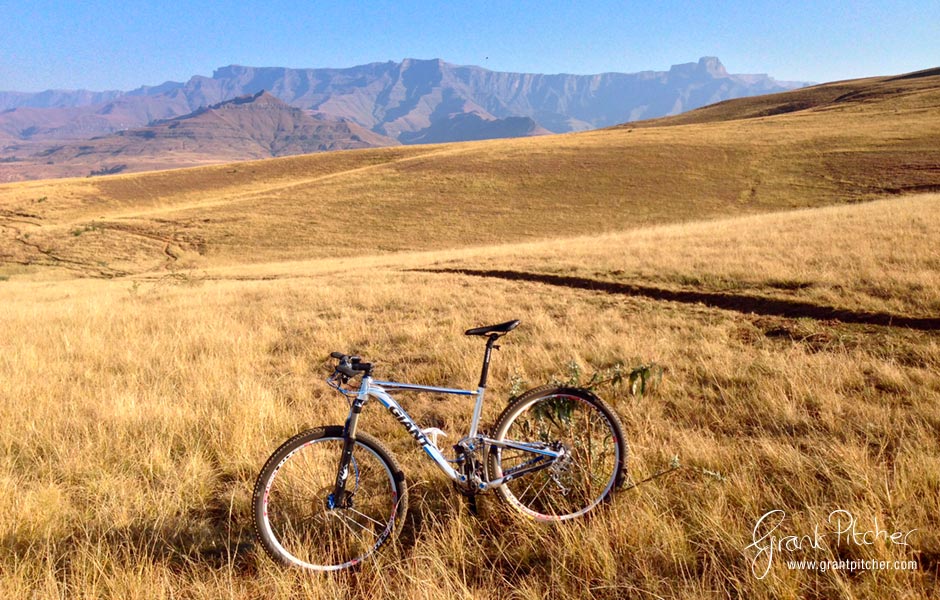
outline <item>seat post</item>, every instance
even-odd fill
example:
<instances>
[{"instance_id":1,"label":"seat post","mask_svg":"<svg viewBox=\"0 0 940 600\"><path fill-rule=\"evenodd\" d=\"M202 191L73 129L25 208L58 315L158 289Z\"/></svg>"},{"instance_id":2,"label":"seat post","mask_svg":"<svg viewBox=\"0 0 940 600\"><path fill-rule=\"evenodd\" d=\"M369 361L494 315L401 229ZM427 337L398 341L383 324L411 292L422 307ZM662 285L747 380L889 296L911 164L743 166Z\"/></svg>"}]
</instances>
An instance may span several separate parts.
<instances>
[{"instance_id":1,"label":"seat post","mask_svg":"<svg viewBox=\"0 0 940 600\"><path fill-rule=\"evenodd\" d=\"M480 388L485 388L487 380L488 370L491 354L491 352L494 347L498 348L498 346L493 346L500 335L495 333L488 336L485 351L479 385Z\"/></svg>"}]
</instances>

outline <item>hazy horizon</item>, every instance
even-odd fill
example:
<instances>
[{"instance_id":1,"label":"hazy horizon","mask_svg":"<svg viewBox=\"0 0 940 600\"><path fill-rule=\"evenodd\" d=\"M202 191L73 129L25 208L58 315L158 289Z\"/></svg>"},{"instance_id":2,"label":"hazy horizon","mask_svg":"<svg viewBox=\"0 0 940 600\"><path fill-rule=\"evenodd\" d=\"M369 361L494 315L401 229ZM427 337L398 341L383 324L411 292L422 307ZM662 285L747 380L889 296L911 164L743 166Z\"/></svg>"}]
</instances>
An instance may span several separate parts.
<instances>
[{"instance_id":1,"label":"hazy horizon","mask_svg":"<svg viewBox=\"0 0 940 600\"><path fill-rule=\"evenodd\" d=\"M352 69L372 64L401 63L408 60L417 61L429 61L440 60L447 64L462 67L473 67L495 72L510 72L485 66L456 63L443 57L403 57L399 59L377 60L354 65L340 66L324 65L320 66L240 64L232 63L217 66L204 73L191 73L174 79L146 82L131 88L78 88L52 87L39 90L29 90L0 88L0 92L8 92L32 94L50 91L59 91L66 92L85 91L97 93L118 92L128 92L143 88L155 88L171 83L184 84L194 77L215 77L218 71L231 67L239 67L249 69L281 69L301 71L306 70L321 70L325 69L338 70ZM665 73L678 66L698 63L702 60L716 57L727 70L727 66L720 57L701 56L671 65L661 69L646 69L638 71L611 71L591 73L543 72L516 72L514 73L545 75L553 76L557 75L588 76L609 74L630 75L646 72L654 72ZM810 80L790 80L777 77L772 73L740 72L728 69L729 75L766 75L781 83L824 83Z\"/></svg>"},{"instance_id":2,"label":"hazy horizon","mask_svg":"<svg viewBox=\"0 0 940 600\"><path fill-rule=\"evenodd\" d=\"M896 74L934 67L940 48L933 24L940 22L940 4L922 1L830 3L799 2L782 8L774 2L673 2L639 6L613 1L597 2L588 9L563 3L520 2L508 7L495 2L443 6L428 2L409 3L375 2L305 9L281 0L273 0L262 6L229 6L223 11L207 3L180 3L171 11L146 3L97 0L78 4L35 3L6 6L0 30L0 90L34 92L52 89L123 90L181 80L230 64L300 68L340 68L406 58L439 58L453 64L478 66L495 71L554 74L659 71L706 56L718 56L731 73L767 74L779 80L822 82L867 76Z\"/></svg>"}]
</instances>

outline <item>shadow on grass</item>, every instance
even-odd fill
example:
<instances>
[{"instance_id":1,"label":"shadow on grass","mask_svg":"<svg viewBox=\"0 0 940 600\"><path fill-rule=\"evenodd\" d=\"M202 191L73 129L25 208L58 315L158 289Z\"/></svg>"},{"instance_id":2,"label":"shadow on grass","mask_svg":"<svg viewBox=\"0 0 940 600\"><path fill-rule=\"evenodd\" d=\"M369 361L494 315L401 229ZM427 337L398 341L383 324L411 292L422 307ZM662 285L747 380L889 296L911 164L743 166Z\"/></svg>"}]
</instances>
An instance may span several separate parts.
<instances>
[{"instance_id":1,"label":"shadow on grass","mask_svg":"<svg viewBox=\"0 0 940 600\"><path fill-rule=\"evenodd\" d=\"M857 311L813 304L809 302L729 293L666 289L649 286L594 280L586 278L504 270L445 269L413 269L417 272L457 274L479 277L538 283L563 287L690 304L702 304L706 306L745 313L795 318L808 318L818 320L836 320L846 323L909 328L924 331L940 331L940 318L903 316L882 312Z\"/></svg>"},{"instance_id":2,"label":"shadow on grass","mask_svg":"<svg viewBox=\"0 0 940 600\"><path fill-rule=\"evenodd\" d=\"M9 553L18 561L27 561L37 564L50 564L66 580L77 571L86 570L97 561L104 565L111 561L118 565L135 564L146 562L162 563L174 572L184 572L195 567L228 568L241 573L254 573L257 569L257 559L262 553L256 546L250 523L242 515L232 515L222 505L193 511L164 522L137 522L122 526L89 525L77 527L61 537L45 539L30 539L11 534L0 539L0 553Z\"/></svg>"}]
</instances>

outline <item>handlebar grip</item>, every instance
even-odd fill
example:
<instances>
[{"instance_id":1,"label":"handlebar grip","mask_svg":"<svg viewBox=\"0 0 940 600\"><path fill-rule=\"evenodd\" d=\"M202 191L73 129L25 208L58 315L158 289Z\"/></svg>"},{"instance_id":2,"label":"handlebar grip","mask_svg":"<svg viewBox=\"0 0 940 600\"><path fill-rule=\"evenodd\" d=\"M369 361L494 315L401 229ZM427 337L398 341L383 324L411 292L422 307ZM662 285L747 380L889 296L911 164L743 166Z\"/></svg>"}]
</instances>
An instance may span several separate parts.
<instances>
[{"instance_id":1,"label":"handlebar grip","mask_svg":"<svg viewBox=\"0 0 940 600\"><path fill-rule=\"evenodd\" d=\"M354 371L370 371L372 368L372 363L355 362L351 366Z\"/></svg>"},{"instance_id":2,"label":"handlebar grip","mask_svg":"<svg viewBox=\"0 0 940 600\"><path fill-rule=\"evenodd\" d=\"M335 359L341 359L345 358L345 355L340 352L331 352L330 356Z\"/></svg>"}]
</instances>

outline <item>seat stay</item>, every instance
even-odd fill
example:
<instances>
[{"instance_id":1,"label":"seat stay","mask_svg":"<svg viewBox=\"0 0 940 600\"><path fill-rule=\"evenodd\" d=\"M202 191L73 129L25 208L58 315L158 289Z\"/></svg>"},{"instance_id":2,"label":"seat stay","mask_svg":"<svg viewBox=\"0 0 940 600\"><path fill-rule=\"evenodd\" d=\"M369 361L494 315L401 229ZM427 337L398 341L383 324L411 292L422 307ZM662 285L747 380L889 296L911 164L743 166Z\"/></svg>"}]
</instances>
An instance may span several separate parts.
<instances>
[{"instance_id":1,"label":"seat stay","mask_svg":"<svg viewBox=\"0 0 940 600\"><path fill-rule=\"evenodd\" d=\"M513 471L498 478L483 482L480 487L481 491L489 490L500 486L510 481L531 473L539 471L554 465L556 461L564 455L564 451L558 451L540 447L535 444L510 440L498 440L484 436L480 436L481 440L489 447L506 448L520 450L532 454L533 458L524 463L515 467Z\"/></svg>"},{"instance_id":2,"label":"seat stay","mask_svg":"<svg viewBox=\"0 0 940 600\"><path fill-rule=\"evenodd\" d=\"M547 448L539 447L532 443L528 442L520 442L512 440L497 440L482 435L482 441L490 446L502 448L509 448L523 451L548 457L554 459L561 457L565 453Z\"/></svg>"}]
</instances>

